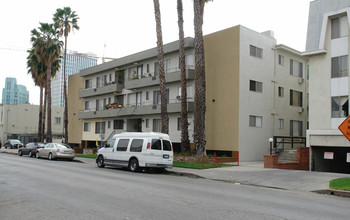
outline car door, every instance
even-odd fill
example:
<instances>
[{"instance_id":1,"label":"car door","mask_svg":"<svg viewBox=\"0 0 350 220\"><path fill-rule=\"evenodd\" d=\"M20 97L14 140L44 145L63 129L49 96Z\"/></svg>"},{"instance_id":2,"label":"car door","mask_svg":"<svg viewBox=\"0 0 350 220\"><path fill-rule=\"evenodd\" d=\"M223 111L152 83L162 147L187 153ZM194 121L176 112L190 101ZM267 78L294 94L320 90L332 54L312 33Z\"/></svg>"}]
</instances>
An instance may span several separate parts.
<instances>
[{"instance_id":1,"label":"car door","mask_svg":"<svg viewBox=\"0 0 350 220\"><path fill-rule=\"evenodd\" d=\"M130 139L126 138L120 138L122 139L117 139L115 146L115 150L113 153L113 159L115 162L116 163L121 166L128 166L129 154L128 150L128 146L130 142Z\"/></svg>"},{"instance_id":2,"label":"car door","mask_svg":"<svg viewBox=\"0 0 350 220\"><path fill-rule=\"evenodd\" d=\"M113 157L112 152L114 152L114 147L116 139L114 138L113 138L109 140L102 149L100 149L101 152L99 153L102 153L105 161L105 163L111 163L113 159L112 157L112 155Z\"/></svg>"},{"instance_id":3,"label":"car door","mask_svg":"<svg viewBox=\"0 0 350 220\"><path fill-rule=\"evenodd\" d=\"M42 157L48 157L48 155L53 146L53 144L51 143L47 144L46 143L45 147L39 150L39 156Z\"/></svg>"}]
</instances>

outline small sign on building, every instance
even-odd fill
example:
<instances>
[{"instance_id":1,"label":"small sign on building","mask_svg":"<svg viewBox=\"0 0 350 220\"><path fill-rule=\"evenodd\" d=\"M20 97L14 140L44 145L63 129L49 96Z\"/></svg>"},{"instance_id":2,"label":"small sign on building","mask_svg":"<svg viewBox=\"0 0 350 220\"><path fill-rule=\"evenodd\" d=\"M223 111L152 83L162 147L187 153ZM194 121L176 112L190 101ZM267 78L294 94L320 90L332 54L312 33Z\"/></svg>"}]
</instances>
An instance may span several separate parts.
<instances>
[{"instance_id":1,"label":"small sign on building","mask_svg":"<svg viewBox=\"0 0 350 220\"><path fill-rule=\"evenodd\" d=\"M334 159L334 152L324 152L324 159Z\"/></svg>"},{"instance_id":2,"label":"small sign on building","mask_svg":"<svg viewBox=\"0 0 350 220\"><path fill-rule=\"evenodd\" d=\"M350 153L347 153L347 161L345 162L350 163Z\"/></svg>"}]
</instances>

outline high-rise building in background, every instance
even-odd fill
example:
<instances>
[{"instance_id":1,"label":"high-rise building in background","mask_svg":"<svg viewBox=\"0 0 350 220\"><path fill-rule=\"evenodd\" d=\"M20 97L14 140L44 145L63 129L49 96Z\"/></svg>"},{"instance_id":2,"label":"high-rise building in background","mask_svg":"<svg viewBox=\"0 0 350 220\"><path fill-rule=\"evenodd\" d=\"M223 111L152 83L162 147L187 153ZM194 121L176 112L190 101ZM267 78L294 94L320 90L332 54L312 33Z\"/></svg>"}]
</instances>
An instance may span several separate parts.
<instances>
[{"instance_id":1,"label":"high-rise building in background","mask_svg":"<svg viewBox=\"0 0 350 220\"><path fill-rule=\"evenodd\" d=\"M68 87L68 76L72 75L73 74L79 73L80 70L97 65L97 62L96 55L92 54L86 54L75 52L70 52L68 51L66 59L66 75L67 89ZM52 100L52 106L59 107L64 107L64 58L62 54L61 63L61 68L54 78L52 80L51 92Z\"/></svg>"},{"instance_id":2,"label":"high-rise building in background","mask_svg":"<svg viewBox=\"0 0 350 220\"><path fill-rule=\"evenodd\" d=\"M2 95L2 104L18 105L19 104L28 104L29 102L29 93L26 87L22 85L17 85L17 81L16 78L7 77L5 83L5 88L3 88Z\"/></svg>"}]
</instances>

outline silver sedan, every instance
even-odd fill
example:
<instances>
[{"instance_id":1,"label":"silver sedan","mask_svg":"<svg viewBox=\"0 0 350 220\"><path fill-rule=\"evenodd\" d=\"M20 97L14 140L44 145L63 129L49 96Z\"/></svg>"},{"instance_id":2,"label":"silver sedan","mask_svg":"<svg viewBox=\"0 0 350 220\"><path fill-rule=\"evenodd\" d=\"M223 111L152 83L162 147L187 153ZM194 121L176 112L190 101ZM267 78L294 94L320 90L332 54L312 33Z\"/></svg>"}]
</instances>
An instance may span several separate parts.
<instances>
[{"instance_id":1,"label":"silver sedan","mask_svg":"<svg viewBox=\"0 0 350 220\"><path fill-rule=\"evenodd\" d=\"M40 148L36 153L36 158L38 158L42 157L47 158L50 160L61 158L65 159L72 160L75 158L75 153L73 149L69 146L65 144L55 143L48 143L43 147L45 148Z\"/></svg>"}]
</instances>

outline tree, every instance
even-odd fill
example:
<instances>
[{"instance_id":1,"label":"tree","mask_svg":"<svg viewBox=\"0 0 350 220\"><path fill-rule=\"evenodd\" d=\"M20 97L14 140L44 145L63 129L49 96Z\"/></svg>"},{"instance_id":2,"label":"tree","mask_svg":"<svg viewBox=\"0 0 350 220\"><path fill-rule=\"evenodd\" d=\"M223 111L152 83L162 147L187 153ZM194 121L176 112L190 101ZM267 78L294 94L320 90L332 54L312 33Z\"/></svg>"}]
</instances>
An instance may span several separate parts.
<instances>
[{"instance_id":1,"label":"tree","mask_svg":"<svg viewBox=\"0 0 350 220\"><path fill-rule=\"evenodd\" d=\"M194 117L194 152L198 157L205 153L206 140L205 133L205 124L206 102L206 91L205 68L205 63L204 46L202 26L203 26L204 4L210 0L194 0L194 15L195 49L195 94L194 98L195 102Z\"/></svg>"},{"instance_id":2,"label":"tree","mask_svg":"<svg viewBox=\"0 0 350 220\"><path fill-rule=\"evenodd\" d=\"M33 45L34 54L38 57L39 61L43 63L46 69L46 77L47 77L45 93L47 93L47 101L48 99L47 107L48 111L47 112L47 129L46 142L52 142L51 111L51 82L52 72L57 71L57 67L53 69L53 64L59 62L61 51L62 42L59 39L59 32L57 28L54 24L40 23L40 28L31 30L31 41Z\"/></svg>"},{"instance_id":3,"label":"tree","mask_svg":"<svg viewBox=\"0 0 350 220\"><path fill-rule=\"evenodd\" d=\"M188 129L188 122L187 101L187 92L186 77L185 56L184 38L183 19L183 7L182 0L177 0L178 23L179 29L179 58L181 74L181 152L183 153L190 152L190 145Z\"/></svg>"},{"instance_id":4,"label":"tree","mask_svg":"<svg viewBox=\"0 0 350 220\"><path fill-rule=\"evenodd\" d=\"M168 122L169 120L167 112L167 104L166 89L166 85L164 67L164 63L163 44L162 37L161 18L159 0L153 0L154 4L155 16L156 23L157 45L158 56L159 68L160 89L161 103L161 132L164 133L168 134Z\"/></svg>"},{"instance_id":5,"label":"tree","mask_svg":"<svg viewBox=\"0 0 350 220\"><path fill-rule=\"evenodd\" d=\"M67 44L67 39L69 34L71 30L75 30L73 29L79 30L79 27L77 23L79 18L78 17L75 13L77 12L73 11L72 11L70 7L65 7L62 9L57 9L53 19L56 25L59 27L61 36L63 35L65 39L64 44L64 68L63 72L64 76L64 133L65 143L68 143L68 108L67 95L67 91L66 66Z\"/></svg>"}]
</instances>

